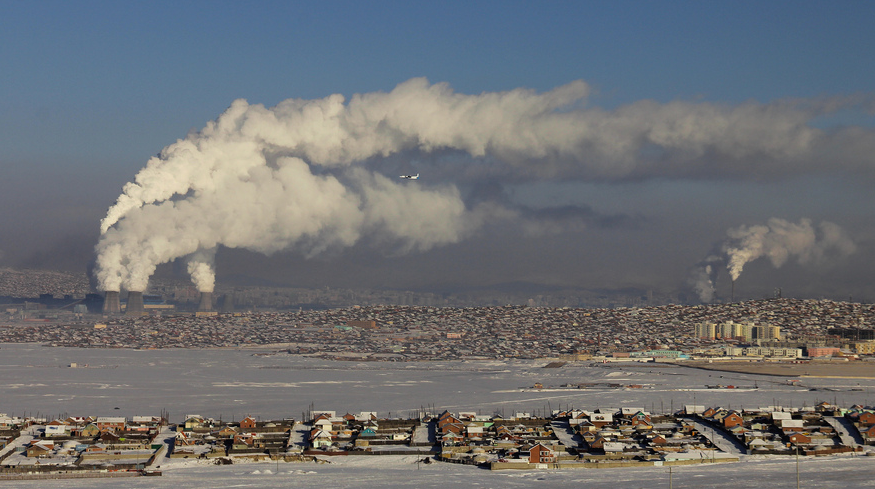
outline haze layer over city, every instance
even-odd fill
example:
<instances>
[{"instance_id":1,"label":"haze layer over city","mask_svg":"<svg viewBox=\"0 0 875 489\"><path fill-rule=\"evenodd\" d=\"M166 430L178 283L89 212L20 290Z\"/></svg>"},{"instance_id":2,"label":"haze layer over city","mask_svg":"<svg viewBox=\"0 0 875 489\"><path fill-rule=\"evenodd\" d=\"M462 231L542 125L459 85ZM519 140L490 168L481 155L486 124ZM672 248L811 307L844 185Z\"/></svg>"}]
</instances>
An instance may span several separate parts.
<instances>
[{"instance_id":1,"label":"haze layer over city","mask_svg":"<svg viewBox=\"0 0 875 489\"><path fill-rule=\"evenodd\" d=\"M779 2L706 5L695 3L609 5L596 2L514 3L475 2L469 6L331 3L323 5L172 3L133 5L2 2L2 56L6 66L0 120L4 174L0 184L0 267L96 271L106 287L143 287L153 271L185 280L214 275L216 284L456 293L474 290L521 290L530 296L561 289L623 291L693 303L771 297L779 287L789 297L869 300L873 295L872 152L872 31L864 24L873 7L864 3Z\"/></svg>"}]
</instances>

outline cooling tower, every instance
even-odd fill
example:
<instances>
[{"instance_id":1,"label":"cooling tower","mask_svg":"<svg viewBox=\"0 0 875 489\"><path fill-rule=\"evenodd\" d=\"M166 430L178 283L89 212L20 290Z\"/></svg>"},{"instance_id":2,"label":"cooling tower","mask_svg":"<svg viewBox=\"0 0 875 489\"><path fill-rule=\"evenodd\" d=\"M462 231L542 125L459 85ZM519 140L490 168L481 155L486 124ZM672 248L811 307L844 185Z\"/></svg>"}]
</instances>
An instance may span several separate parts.
<instances>
[{"instance_id":1,"label":"cooling tower","mask_svg":"<svg viewBox=\"0 0 875 489\"><path fill-rule=\"evenodd\" d=\"M121 312L120 307L119 291L106 291L104 300L103 309L103 314L118 314Z\"/></svg>"},{"instance_id":2,"label":"cooling tower","mask_svg":"<svg viewBox=\"0 0 875 489\"><path fill-rule=\"evenodd\" d=\"M200 303L197 311L203 312L212 311L213 309L213 303L212 292L202 292L200 296Z\"/></svg>"},{"instance_id":3,"label":"cooling tower","mask_svg":"<svg viewBox=\"0 0 875 489\"><path fill-rule=\"evenodd\" d=\"M143 297L143 293L138 291L130 291L128 295L127 302L126 310L125 314L128 316L142 316L145 312Z\"/></svg>"}]
</instances>

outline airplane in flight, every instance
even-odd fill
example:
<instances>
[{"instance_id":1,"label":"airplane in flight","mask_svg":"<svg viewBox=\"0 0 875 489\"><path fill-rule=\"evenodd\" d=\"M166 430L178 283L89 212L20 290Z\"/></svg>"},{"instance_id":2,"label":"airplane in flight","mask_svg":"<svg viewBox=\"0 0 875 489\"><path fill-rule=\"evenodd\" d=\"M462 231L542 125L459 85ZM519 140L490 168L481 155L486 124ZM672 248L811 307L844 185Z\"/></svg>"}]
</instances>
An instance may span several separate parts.
<instances>
[{"instance_id":1,"label":"airplane in flight","mask_svg":"<svg viewBox=\"0 0 875 489\"><path fill-rule=\"evenodd\" d=\"M400 178L405 179L415 180L419 178L419 173L415 174L417 175L400 175Z\"/></svg>"}]
</instances>

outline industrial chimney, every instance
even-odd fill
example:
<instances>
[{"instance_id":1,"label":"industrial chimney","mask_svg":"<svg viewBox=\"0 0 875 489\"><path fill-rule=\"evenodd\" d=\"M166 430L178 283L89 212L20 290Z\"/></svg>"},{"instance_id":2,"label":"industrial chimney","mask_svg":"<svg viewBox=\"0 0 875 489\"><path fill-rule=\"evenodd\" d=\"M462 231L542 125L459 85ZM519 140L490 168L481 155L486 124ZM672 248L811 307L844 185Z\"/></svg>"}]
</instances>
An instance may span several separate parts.
<instances>
[{"instance_id":1,"label":"industrial chimney","mask_svg":"<svg viewBox=\"0 0 875 489\"><path fill-rule=\"evenodd\" d=\"M104 300L103 309L103 314L119 314L121 311L120 306L119 291L106 291Z\"/></svg>"},{"instance_id":2,"label":"industrial chimney","mask_svg":"<svg viewBox=\"0 0 875 489\"><path fill-rule=\"evenodd\" d=\"M213 301L212 292L201 292L199 305L198 310L200 312L207 312L213 310Z\"/></svg>"},{"instance_id":3,"label":"industrial chimney","mask_svg":"<svg viewBox=\"0 0 875 489\"><path fill-rule=\"evenodd\" d=\"M143 297L143 293L138 291L130 291L127 298L126 315L129 316L142 316L145 312Z\"/></svg>"}]
</instances>

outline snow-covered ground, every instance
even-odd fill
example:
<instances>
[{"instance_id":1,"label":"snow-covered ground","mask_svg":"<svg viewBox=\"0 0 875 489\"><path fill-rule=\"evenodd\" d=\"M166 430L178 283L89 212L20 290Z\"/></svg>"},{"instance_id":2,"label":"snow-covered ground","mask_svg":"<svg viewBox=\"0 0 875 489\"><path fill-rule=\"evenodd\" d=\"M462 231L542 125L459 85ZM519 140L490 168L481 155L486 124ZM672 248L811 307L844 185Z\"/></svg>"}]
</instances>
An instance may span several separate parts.
<instances>
[{"instance_id":1,"label":"snow-covered ground","mask_svg":"<svg viewBox=\"0 0 875 489\"><path fill-rule=\"evenodd\" d=\"M406 416L423 409L512 414L519 411L535 413L561 408L640 407L657 413L680 409L685 404L747 408L775 405L792 407L811 406L823 400L844 405L874 403L875 380L802 378L801 386L788 385L785 378L710 371L653 364L569 364L560 368L543 368L545 361L477 361L389 363L334 362L287 355L257 356L247 350L148 350L49 348L36 345L0 344L0 412L14 415L157 415L165 408L174 422L190 413L229 420L251 415L266 419L298 417L310 408L347 412L376 411L382 416ZM163 477L124 479L125 487L171 487L175 489L215 486L240 487L387 487L442 487L457 485L492 487L641 487L668 486L668 467L614 470L512 471L492 472L467 466L444 464L417 465L415 456L333 457L330 464L259 463L225 466L204 465L193 460L162 461ZM763 459L747 457L740 463L672 468L673 487L732 487L770 484L784 486L795 484L795 459ZM803 458L801 465L803 487L874 487L875 457ZM53 481L52 487L115 487L117 480ZM635 384L642 388L559 389L565 383ZM709 384L757 386L757 390L706 389ZM44 482L15 482L21 487L41 487ZM546 387L542 390L530 389L537 381ZM89 368L68 368L72 362Z\"/></svg>"},{"instance_id":2,"label":"snow-covered ground","mask_svg":"<svg viewBox=\"0 0 875 489\"><path fill-rule=\"evenodd\" d=\"M127 488L199 489L204 487L253 488L265 487L288 488L434 488L457 487L508 488L542 487L547 488L575 488L584 487L596 489L669 487L669 476L675 488L795 487L796 462L794 457L749 459L745 462L673 467L670 475L667 467L624 469L581 469L573 470L489 471L468 466L444 463L418 464L416 456L351 456L333 458L330 464L261 462L219 466L193 461L174 462L162 466L163 477L143 477L118 480L109 479L65 480L50 481L53 488L108 488L122 485ZM799 467L801 488L875 487L871 474L875 464L875 457L802 458ZM15 487L28 488L46 487L46 481L15 481Z\"/></svg>"},{"instance_id":3,"label":"snow-covered ground","mask_svg":"<svg viewBox=\"0 0 875 489\"><path fill-rule=\"evenodd\" d=\"M779 404L792 407L809 406L824 400L845 405L875 403L875 380L853 379L802 379L801 386L788 385L785 378L712 371L653 364L568 364L561 368L542 368L544 361L363 362L334 362L288 355L256 356L252 351L207 349L146 350L54 348L17 344L0 344L0 411L12 415L32 414L105 415L115 416L158 415L162 408L169 410L172 422L190 413L229 420L251 415L264 419L300 416L311 407L342 412L377 411L380 416L405 416L421 409L475 410L487 415L498 411L508 416L517 411L536 413L570 406L584 408L635 406L655 412L668 412L685 404L747 408ZM557 389L564 383L637 384L643 388ZM758 385L756 390L706 389L708 384ZM530 389L537 382L543 383L545 390ZM81 368L67 367L74 362Z\"/></svg>"}]
</instances>

